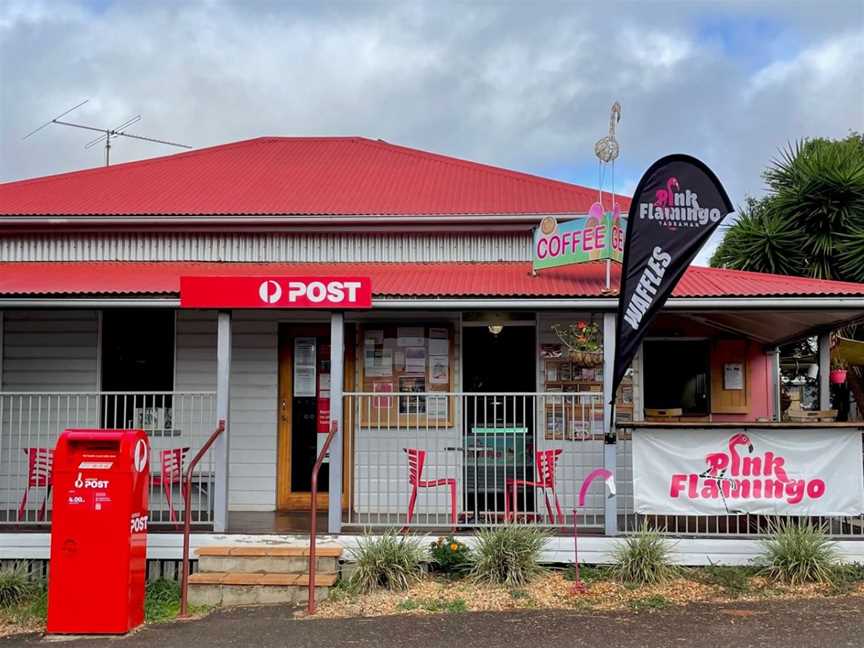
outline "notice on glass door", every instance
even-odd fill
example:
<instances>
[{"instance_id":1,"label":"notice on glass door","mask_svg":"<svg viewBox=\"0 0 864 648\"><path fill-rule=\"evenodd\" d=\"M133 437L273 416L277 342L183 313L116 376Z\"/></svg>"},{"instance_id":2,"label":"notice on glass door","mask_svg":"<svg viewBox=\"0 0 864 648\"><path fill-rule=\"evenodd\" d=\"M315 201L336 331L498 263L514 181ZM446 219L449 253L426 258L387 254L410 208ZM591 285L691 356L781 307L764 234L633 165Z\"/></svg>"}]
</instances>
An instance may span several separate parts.
<instances>
[{"instance_id":1,"label":"notice on glass door","mask_svg":"<svg viewBox=\"0 0 864 648\"><path fill-rule=\"evenodd\" d=\"M316 397L316 337L297 337L294 341L293 391L294 397Z\"/></svg>"}]
</instances>

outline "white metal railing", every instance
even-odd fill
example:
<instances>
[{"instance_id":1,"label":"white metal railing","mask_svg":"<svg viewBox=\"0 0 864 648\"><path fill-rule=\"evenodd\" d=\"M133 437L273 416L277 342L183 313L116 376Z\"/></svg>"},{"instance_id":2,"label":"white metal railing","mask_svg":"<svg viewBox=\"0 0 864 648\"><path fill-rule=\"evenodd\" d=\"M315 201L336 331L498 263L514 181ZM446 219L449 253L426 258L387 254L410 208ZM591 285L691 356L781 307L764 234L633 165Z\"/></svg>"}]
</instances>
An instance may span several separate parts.
<instances>
[{"instance_id":1,"label":"white metal railing","mask_svg":"<svg viewBox=\"0 0 864 648\"><path fill-rule=\"evenodd\" d=\"M457 526L466 527L502 525L511 521L549 527L571 526L582 482L594 469L603 467L604 453L603 405L601 392L509 393L428 392L420 393L357 392L345 394L344 407L347 456L351 458L345 526L441 528L452 526L451 483L455 489ZM584 507L579 508L578 521L582 527L603 528L606 493L602 480L590 486ZM554 478L548 487L517 485L514 500L512 480L543 482L537 456L548 451L554 456ZM410 451L421 451L425 460L418 480L412 479ZM415 500L410 523L407 517L413 496ZM553 515L547 512L546 495Z\"/></svg>"},{"instance_id":2,"label":"white metal railing","mask_svg":"<svg viewBox=\"0 0 864 648\"><path fill-rule=\"evenodd\" d=\"M50 523L51 514L50 479L45 477L44 455L55 447L59 435L67 428L84 428L145 429L151 441L151 480L149 495L151 524L172 524L172 508L178 529L182 523L183 507L179 476L163 471L163 457L168 463L171 453L184 456L184 465L207 439L215 425L215 392L0 392L0 526L31 526ZM191 494L193 523L207 524L212 522L213 472L212 459L207 458L195 472ZM35 465L31 466L31 456L35 457Z\"/></svg>"}]
</instances>

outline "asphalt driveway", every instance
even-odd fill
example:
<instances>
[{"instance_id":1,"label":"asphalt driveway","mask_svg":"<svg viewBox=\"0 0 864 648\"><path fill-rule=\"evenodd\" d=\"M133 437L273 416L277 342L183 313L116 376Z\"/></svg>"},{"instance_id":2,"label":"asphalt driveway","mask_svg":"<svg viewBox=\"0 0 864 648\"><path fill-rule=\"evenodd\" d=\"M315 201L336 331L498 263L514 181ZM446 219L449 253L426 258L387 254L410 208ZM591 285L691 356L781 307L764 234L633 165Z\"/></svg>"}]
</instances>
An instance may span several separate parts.
<instances>
[{"instance_id":1,"label":"asphalt driveway","mask_svg":"<svg viewBox=\"0 0 864 648\"><path fill-rule=\"evenodd\" d=\"M461 648L542 646L643 647L721 646L779 648L838 648L864 645L864 597L803 600L718 605L698 605L647 612L605 614L564 611L540 611L380 617L367 619L313 620L294 620L291 610L280 606L222 610L204 619L148 627L125 638L62 639L61 646L73 648L241 648L252 646L263 648L327 648L339 645L354 648L434 648L456 646ZM35 646L58 641L31 635L0 639L0 646Z\"/></svg>"}]
</instances>

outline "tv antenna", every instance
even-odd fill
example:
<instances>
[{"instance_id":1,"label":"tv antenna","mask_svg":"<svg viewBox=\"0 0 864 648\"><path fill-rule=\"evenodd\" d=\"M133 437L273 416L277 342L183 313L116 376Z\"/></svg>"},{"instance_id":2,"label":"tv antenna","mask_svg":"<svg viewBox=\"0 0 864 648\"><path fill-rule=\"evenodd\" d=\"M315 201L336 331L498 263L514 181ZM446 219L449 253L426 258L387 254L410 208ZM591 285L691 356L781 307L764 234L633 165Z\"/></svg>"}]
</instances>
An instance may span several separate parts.
<instances>
[{"instance_id":1,"label":"tv antenna","mask_svg":"<svg viewBox=\"0 0 864 648\"><path fill-rule=\"evenodd\" d=\"M105 147L105 165L109 167L110 159L111 140L120 136L182 148L191 149L191 146L174 142L127 133L126 129L141 120L141 115L134 116L114 128L101 128L62 120L61 118L89 102L87 99L30 132L21 139L25 140L49 125L54 124L102 133L97 137L86 144L83 148L88 149L104 141Z\"/></svg>"}]
</instances>

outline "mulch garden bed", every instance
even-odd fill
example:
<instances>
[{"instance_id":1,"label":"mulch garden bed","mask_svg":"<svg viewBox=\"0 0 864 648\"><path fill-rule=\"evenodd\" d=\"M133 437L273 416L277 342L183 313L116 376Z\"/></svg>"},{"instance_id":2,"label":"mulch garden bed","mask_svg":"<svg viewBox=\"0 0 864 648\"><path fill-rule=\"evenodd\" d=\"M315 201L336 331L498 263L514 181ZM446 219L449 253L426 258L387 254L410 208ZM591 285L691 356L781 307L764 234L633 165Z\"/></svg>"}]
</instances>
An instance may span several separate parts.
<instances>
[{"instance_id":1,"label":"mulch garden bed","mask_svg":"<svg viewBox=\"0 0 864 648\"><path fill-rule=\"evenodd\" d=\"M321 603L315 618L367 617L400 614L411 614L532 609L567 609L594 610L600 612L630 610L636 611L656 609L693 603L726 603L737 601L776 599L800 599L833 596L864 596L864 582L858 581L833 586L825 584L781 585L759 576L714 568L682 570L682 575L663 584L637 587L619 583L605 576L602 570L585 570L583 593L573 593L572 572L551 570L521 589L475 583L468 579L453 579L435 574L427 575L408 589L400 592L380 591L364 594L354 594L344 588L336 588L329 599Z\"/></svg>"}]
</instances>

